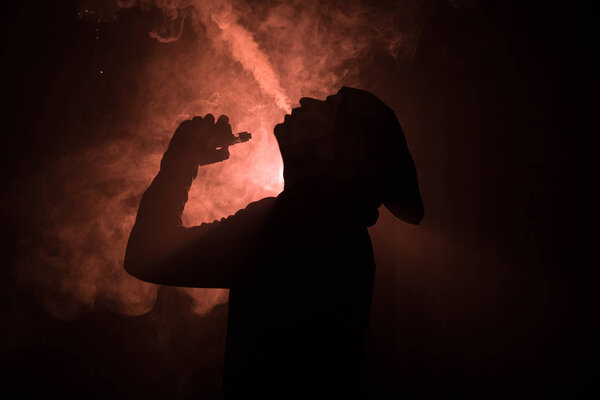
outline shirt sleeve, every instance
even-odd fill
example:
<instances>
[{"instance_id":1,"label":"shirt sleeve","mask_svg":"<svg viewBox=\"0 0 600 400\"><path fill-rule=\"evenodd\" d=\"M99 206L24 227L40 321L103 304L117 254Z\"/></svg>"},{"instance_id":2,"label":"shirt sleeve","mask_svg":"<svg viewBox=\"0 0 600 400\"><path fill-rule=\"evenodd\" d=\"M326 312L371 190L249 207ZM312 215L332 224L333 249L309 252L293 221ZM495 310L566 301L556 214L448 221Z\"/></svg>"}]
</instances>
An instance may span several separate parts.
<instances>
[{"instance_id":1,"label":"shirt sleeve","mask_svg":"<svg viewBox=\"0 0 600 400\"><path fill-rule=\"evenodd\" d=\"M187 228L181 226L170 231L167 237L149 238L142 232L133 232L127 249L131 259L126 261L126 269L135 276L148 282L166 285L209 288L231 288L238 282L245 280L257 263L256 256L263 227L275 198L266 198L250 204L244 209L229 217L213 222Z\"/></svg>"},{"instance_id":2,"label":"shirt sleeve","mask_svg":"<svg viewBox=\"0 0 600 400\"><path fill-rule=\"evenodd\" d=\"M230 288L246 276L256 264L252 259L255 255L262 228L275 198L267 198L250 204L244 209L225 219L188 228L182 225L181 218L191 184L197 173L197 166L190 163L181 162L177 157L170 157L170 149L163 156L160 171L142 197L134 226L131 232L127 246L124 265L127 272L137 278L148 282L167 285L210 288Z\"/></svg>"}]
</instances>

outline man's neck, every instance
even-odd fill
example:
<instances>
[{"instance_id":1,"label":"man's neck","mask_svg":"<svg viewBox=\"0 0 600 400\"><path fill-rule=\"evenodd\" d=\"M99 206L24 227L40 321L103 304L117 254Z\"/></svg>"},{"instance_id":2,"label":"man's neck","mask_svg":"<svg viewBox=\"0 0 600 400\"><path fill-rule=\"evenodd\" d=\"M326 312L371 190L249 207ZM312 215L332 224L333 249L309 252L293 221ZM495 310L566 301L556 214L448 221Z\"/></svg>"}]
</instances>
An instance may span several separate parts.
<instances>
[{"instance_id":1,"label":"man's neck","mask_svg":"<svg viewBox=\"0 0 600 400\"><path fill-rule=\"evenodd\" d=\"M284 200L292 202L303 208L308 208L321 215L326 214L335 219L343 219L350 222L355 221L367 226L373 225L376 221L378 216L377 208L382 204L371 192L351 182L326 180L322 179L309 179L286 187L279 197Z\"/></svg>"}]
</instances>

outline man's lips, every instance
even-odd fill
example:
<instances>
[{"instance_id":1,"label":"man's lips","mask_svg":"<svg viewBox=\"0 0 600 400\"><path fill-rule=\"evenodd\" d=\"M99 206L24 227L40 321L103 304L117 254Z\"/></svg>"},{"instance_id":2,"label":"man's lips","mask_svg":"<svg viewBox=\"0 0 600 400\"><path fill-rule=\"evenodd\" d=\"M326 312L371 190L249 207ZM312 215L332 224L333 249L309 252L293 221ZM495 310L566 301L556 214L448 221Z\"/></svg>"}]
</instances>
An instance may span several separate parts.
<instances>
[{"instance_id":1,"label":"man's lips","mask_svg":"<svg viewBox=\"0 0 600 400\"><path fill-rule=\"evenodd\" d=\"M285 123L287 122L293 117L300 111L301 107L297 107L292 109L290 114L286 114L284 117L284 119L283 123Z\"/></svg>"}]
</instances>

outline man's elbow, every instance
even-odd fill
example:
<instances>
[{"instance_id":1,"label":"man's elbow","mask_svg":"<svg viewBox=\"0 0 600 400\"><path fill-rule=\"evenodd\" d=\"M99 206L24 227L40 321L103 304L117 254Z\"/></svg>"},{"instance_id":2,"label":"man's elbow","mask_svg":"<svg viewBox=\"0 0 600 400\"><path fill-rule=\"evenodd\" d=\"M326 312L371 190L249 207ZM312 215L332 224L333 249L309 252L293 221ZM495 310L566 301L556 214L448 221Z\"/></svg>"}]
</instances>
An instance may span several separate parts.
<instances>
[{"instance_id":1,"label":"man's elbow","mask_svg":"<svg viewBox=\"0 0 600 400\"><path fill-rule=\"evenodd\" d=\"M136 250L130 246L128 246L124 260L124 268L127 273L132 276L143 281L151 283L158 283L159 280L156 274L157 267L146 257L142 251Z\"/></svg>"},{"instance_id":2,"label":"man's elbow","mask_svg":"<svg viewBox=\"0 0 600 400\"><path fill-rule=\"evenodd\" d=\"M147 268L144 268L143 264L139 258L132 255L131 252L127 251L125 256L124 263L124 268L127 273L132 276L138 279L145 280L146 276L145 277Z\"/></svg>"}]
</instances>

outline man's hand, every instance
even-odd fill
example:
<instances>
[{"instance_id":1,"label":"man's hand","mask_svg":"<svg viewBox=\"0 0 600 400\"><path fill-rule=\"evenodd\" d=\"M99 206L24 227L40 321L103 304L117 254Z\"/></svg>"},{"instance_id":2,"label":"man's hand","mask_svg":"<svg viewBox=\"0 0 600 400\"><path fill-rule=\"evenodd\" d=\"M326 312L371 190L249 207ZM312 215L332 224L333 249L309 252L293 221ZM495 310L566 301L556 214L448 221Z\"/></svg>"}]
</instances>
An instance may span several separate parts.
<instances>
[{"instance_id":1,"label":"man's hand","mask_svg":"<svg viewBox=\"0 0 600 400\"><path fill-rule=\"evenodd\" d=\"M207 114L204 118L197 116L192 119L182 122L175 132L170 142L169 147L164 157L163 162L170 164L194 167L220 162L229 158L229 152L228 147L234 137L227 116L221 115L216 122L213 114Z\"/></svg>"}]
</instances>

